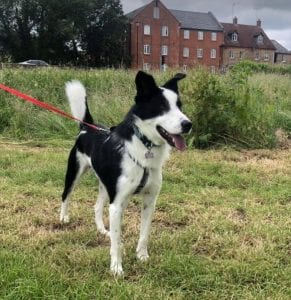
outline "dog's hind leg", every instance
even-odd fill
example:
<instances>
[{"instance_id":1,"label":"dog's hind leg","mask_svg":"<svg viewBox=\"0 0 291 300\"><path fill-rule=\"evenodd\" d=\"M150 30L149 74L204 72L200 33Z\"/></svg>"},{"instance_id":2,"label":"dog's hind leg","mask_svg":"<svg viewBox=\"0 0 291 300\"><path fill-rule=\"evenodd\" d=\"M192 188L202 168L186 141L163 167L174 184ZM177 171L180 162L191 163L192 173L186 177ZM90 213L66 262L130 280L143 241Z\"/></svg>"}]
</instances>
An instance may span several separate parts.
<instances>
[{"instance_id":1,"label":"dog's hind leg","mask_svg":"<svg viewBox=\"0 0 291 300\"><path fill-rule=\"evenodd\" d=\"M99 232L108 236L109 236L109 233L105 228L103 221L103 212L104 206L108 198L108 195L105 186L101 183L103 182L99 181L99 193L95 207L95 221L97 228Z\"/></svg>"},{"instance_id":2,"label":"dog's hind leg","mask_svg":"<svg viewBox=\"0 0 291 300\"><path fill-rule=\"evenodd\" d=\"M85 160L80 157L78 157L78 152L76 147L73 147L73 148L70 153L68 163L67 171L65 179L65 187L62 196L62 201L60 217L60 221L64 223L68 223L69 221L69 215L68 211L69 201L70 194L71 194L75 185L79 180L81 176L88 167L88 165L85 161Z\"/></svg>"}]
</instances>

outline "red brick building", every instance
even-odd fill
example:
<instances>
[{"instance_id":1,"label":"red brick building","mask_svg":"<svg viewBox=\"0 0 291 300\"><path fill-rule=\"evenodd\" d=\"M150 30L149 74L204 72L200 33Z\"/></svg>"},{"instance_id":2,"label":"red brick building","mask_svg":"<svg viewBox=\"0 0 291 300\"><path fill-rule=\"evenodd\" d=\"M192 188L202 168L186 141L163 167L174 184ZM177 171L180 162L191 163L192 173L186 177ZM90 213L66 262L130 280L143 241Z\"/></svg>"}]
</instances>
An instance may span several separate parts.
<instances>
[{"instance_id":1,"label":"red brick building","mask_svg":"<svg viewBox=\"0 0 291 300\"><path fill-rule=\"evenodd\" d=\"M224 42L221 48L222 58L221 67L226 69L230 66L242 60L251 60L260 63L268 63L273 64L274 62L275 51L276 49L273 44L264 31L261 26L261 22L262 21L258 20L256 25L247 25L239 24L236 16L233 20L233 23L221 23L224 29Z\"/></svg>"},{"instance_id":2,"label":"red brick building","mask_svg":"<svg viewBox=\"0 0 291 300\"><path fill-rule=\"evenodd\" d=\"M221 63L220 58L221 58L220 47L224 40L223 28L211 12L205 13L192 12L168 9L160 0L154 0L148 4L126 15L130 23L130 45L131 67L147 70L164 68L168 67L181 68L185 71L189 68L201 65L207 66L213 71L219 68Z\"/></svg>"}]
</instances>

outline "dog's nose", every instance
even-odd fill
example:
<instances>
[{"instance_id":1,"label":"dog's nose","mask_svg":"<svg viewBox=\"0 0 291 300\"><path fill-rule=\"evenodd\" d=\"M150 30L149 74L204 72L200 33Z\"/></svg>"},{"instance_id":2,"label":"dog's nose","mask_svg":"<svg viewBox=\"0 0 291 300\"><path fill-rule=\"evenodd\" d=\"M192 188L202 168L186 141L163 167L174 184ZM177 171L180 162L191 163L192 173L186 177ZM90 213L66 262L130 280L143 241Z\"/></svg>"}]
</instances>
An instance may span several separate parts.
<instances>
[{"instance_id":1,"label":"dog's nose","mask_svg":"<svg viewBox=\"0 0 291 300\"><path fill-rule=\"evenodd\" d=\"M192 127L192 123L190 121L186 120L185 120L181 123L182 129L182 133L189 133Z\"/></svg>"}]
</instances>

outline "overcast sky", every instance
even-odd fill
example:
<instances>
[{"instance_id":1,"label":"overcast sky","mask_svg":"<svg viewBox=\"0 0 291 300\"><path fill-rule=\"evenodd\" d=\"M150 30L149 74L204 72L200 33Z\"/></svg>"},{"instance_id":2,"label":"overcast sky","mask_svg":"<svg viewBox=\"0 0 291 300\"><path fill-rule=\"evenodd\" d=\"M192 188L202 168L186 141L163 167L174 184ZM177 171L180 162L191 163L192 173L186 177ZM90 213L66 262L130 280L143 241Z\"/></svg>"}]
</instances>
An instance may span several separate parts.
<instances>
[{"instance_id":1,"label":"overcast sky","mask_svg":"<svg viewBox=\"0 0 291 300\"><path fill-rule=\"evenodd\" d=\"M188 10L189 11L206 12L211 11L220 22L232 22L233 16L237 16L239 24L256 24L256 21L259 17L262 21L262 26L269 38L277 40L280 43L287 49L291 50L291 0L162 0L166 7L170 9ZM124 12L127 13L133 10L151 2L151 0L121 0Z\"/></svg>"}]
</instances>

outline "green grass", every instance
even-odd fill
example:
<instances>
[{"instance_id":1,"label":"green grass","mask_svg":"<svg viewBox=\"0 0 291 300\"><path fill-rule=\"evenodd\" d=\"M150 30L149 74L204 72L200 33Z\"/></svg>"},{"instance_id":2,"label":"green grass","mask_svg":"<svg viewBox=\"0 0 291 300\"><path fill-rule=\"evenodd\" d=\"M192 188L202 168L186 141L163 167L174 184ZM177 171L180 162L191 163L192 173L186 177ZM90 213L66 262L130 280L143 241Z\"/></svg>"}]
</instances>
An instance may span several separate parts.
<instances>
[{"instance_id":1,"label":"green grass","mask_svg":"<svg viewBox=\"0 0 291 300\"><path fill-rule=\"evenodd\" d=\"M93 208L97 193L96 179L89 173L84 176L73 196L71 207L71 222L66 226L61 226L58 221L60 201L68 151L73 139L40 142L32 141L16 143L2 138L0 147L0 299L7 299L291 299L291 241L290 237L291 191L291 150L278 151L263 150L241 151L226 150L214 151L190 151L183 153L174 153L165 168L163 188L157 204L150 243L150 261L142 264L135 258L135 249L138 237L140 199L135 198L131 201L125 215L123 229L125 278L116 280L109 272L109 240L97 233L94 222ZM105 223L108 224L108 211L105 211Z\"/></svg>"},{"instance_id":2,"label":"green grass","mask_svg":"<svg viewBox=\"0 0 291 300\"><path fill-rule=\"evenodd\" d=\"M241 84L240 76L212 77L200 71L192 71L180 84L185 110L195 120L197 109L194 103L203 97L206 111L210 102L213 106L208 118L215 121L216 106L225 113L218 115L221 121L229 120L236 134L234 144L241 146L244 142L235 130L235 126L249 124L254 127L239 128L248 133L258 132L253 143L251 133L246 137L251 149L265 141L263 127L268 128L267 137L274 139L274 129L282 128L280 146L287 150L239 150L224 149L205 151L193 150L183 153L174 153L165 168L163 188L156 209L150 243L150 261L142 264L134 257L139 228L139 199L135 198L131 201L125 215L123 229L125 278L116 280L109 272L109 240L96 232L93 208L98 191L95 177L90 173L84 176L73 196L71 207L71 222L65 226L59 224L60 195L62 191L68 153L78 129L75 123L35 107L3 92L0 93L0 299L200 299L291 299L291 240L290 236L291 190L290 114L291 110L290 77L271 74L254 74ZM90 110L98 122L113 125L120 121L133 102L135 92L134 81L135 72L118 70L64 70L52 69L14 70L0 70L0 82L69 111L64 92L64 82L77 78L84 83L88 91ZM225 114L232 95L237 96L232 114L241 118L234 119ZM174 71L155 74L158 84L164 83ZM105 222L108 226L108 213L106 209ZM246 100L250 110L244 108ZM231 87L232 79L237 85ZM206 78L210 83L205 85Z\"/></svg>"},{"instance_id":3,"label":"green grass","mask_svg":"<svg viewBox=\"0 0 291 300\"><path fill-rule=\"evenodd\" d=\"M288 146L291 133L291 101L290 76L270 74L258 74L250 75L242 68L226 75L213 75L203 70L193 70L187 74L187 78L179 83L181 96L185 111L194 124L192 134L189 139L189 144L194 145L201 148L229 144L247 148L272 148L287 144ZM115 125L121 121L133 103L136 94L134 80L136 71L106 69L102 70L90 70L46 68L48 69L6 69L0 70L0 82L69 112L70 110L66 101L64 87L66 82L73 79L78 79L86 86L90 110L96 121L111 126ZM33 139L70 139L77 131L77 126L71 121L49 112L8 94L0 90L0 134L6 138L22 140ZM158 85L162 85L177 71L171 70L164 73L154 73ZM276 138L276 132L280 128L282 133L280 139Z\"/></svg>"}]
</instances>

